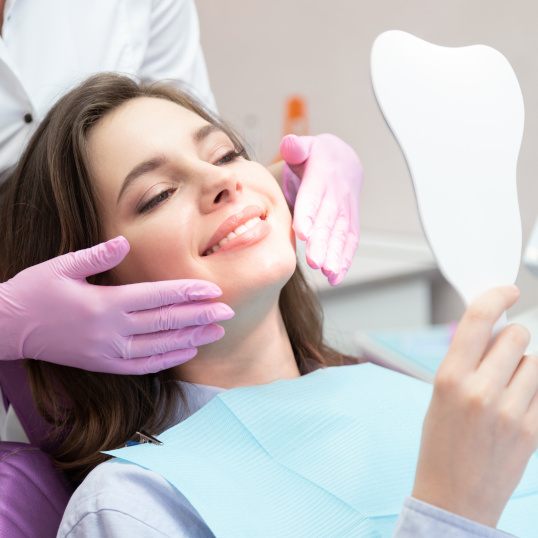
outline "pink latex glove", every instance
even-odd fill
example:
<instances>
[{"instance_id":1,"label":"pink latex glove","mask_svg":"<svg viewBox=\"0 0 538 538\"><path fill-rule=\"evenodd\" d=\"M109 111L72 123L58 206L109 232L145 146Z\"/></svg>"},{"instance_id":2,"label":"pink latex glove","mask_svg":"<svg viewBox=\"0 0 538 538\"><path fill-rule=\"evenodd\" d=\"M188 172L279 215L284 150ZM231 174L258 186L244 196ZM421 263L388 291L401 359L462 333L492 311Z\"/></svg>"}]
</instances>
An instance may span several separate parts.
<instances>
[{"instance_id":1,"label":"pink latex glove","mask_svg":"<svg viewBox=\"0 0 538 538\"><path fill-rule=\"evenodd\" d=\"M129 244L123 236L118 237L85 250L67 254L26 269L0 286L0 360L27 358L38 359L92 371L122 374L143 374L156 372L182 363L196 356L198 346L218 340L224 335L224 329L213 322L229 319L235 315L231 308L222 303L207 301L221 295L221 291L215 284L200 280L175 280L115 286L100 286L89 284L85 278L108 270L119 264L129 252Z\"/></svg>"},{"instance_id":2,"label":"pink latex glove","mask_svg":"<svg viewBox=\"0 0 538 538\"><path fill-rule=\"evenodd\" d=\"M285 162L283 173L283 190L289 204L294 207L293 227L299 239L306 241L306 255L309 266L315 269L320 268L331 285L335 286L341 282L349 269L358 244L360 232L359 215L359 200L364 170L354 149L332 134L322 134L317 136L304 136L288 135L283 138L280 145L280 152Z\"/></svg>"}]
</instances>

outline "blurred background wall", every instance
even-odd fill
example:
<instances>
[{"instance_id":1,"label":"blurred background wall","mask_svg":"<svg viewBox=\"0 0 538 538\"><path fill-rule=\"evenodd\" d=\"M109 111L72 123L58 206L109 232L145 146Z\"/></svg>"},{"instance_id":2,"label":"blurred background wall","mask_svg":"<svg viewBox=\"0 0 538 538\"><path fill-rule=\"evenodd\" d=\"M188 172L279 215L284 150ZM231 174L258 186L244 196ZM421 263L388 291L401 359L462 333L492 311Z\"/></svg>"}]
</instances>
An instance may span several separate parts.
<instances>
[{"instance_id":1,"label":"blurred background wall","mask_svg":"<svg viewBox=\"0 0 538 538\"><path fill-rule=\"evenodd\" d=\"M369 58L371 45L378 34L389 29L405 30L439 45L461 46L481 43L495 47L507 57L517 74L524 96L526 112L524 137L518 165L518 186L525 246L538 211L538 184L536 180L538 156L538 2L531 0L518 1L484 0L378 0L374 2L339 0L324 2L317 0L196 0L200 18L201 38L213 89L221 115L249 138L256 151L258 160L268 164L275 156L282 133L284 102L290 94L302 94L307 101L311 134L331 132L346 140L359 154L366 170L361 203L361 225L364 230L391 232L405 236L423 236L409 174L399 147L384 122L376 103L370 83ZM435 284L432 299L433 322L440 322L459 317L462 307L460 300L443 280ZM522 266L517 282L523 296L513 312L538 304L538 281Z\"/></svg>"}]
</instances>

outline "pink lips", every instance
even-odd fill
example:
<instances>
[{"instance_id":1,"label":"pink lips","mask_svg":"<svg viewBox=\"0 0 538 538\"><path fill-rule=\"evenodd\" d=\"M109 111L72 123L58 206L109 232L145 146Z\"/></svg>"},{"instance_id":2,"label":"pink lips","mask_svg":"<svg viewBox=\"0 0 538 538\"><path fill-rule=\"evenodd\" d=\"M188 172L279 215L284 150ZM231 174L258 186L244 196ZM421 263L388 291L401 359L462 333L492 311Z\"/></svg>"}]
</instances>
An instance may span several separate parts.
<instances>
[{"instance_id":1,"label":"pink lips","mask_svg":"<svg viewBox=\"0 0 538 538\"><path fill-rule=\"evenodd\" d=\"M219 226L206 245L202 250L201 254L206 255L207 251L220 242L224 238L238 227L253 218L259 217L264 221L266 217L266 211L259 206L253 205L249 205L239 212L234 214L229 217Z\"/></svg>"}]
</instances>

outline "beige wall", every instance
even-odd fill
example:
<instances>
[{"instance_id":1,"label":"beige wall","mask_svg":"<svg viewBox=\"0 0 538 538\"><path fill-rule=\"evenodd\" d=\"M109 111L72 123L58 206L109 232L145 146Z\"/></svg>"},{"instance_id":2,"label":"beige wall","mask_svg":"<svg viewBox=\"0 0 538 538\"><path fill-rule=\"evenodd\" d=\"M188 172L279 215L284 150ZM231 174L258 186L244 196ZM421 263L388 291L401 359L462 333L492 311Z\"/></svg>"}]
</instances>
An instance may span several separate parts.
<instances>
[{"instance_id":1,"label":"beige wall","mask_svg":"<svg viewBox=\"0 0 538 538\"><path fill-rule=\"evenodd\" d=\"M221 114L240 130L251 134L252 129L246 129L249 116L256 118L260 161L269 161L276 152L281 134L283 101L290 93L301 93L309 100L311 133L332 132L349 142L361 156L365 169L365 180L361 204L362 228L410 234L422 234L410 178L400 150L381 117L371 87L369 73L369 55L372 42L379 33L391 29L401 29L440 45L457 46L481 43L495 47L508 57L518 76L524 95L526 111L525 133L519 163L518 184L525 245L538 210L537 164L538 159L538 3L533 0L518 1L496 0L378 0L374 2L301 0L197 0L204 48L212 86ZM442 286L435 295L434 314L437 321L453 317L458 313L459 302ZM538 282L522 267L517 283L522 289L522 299L515 311L538 303Z\"/></svg>"}]
</instances>

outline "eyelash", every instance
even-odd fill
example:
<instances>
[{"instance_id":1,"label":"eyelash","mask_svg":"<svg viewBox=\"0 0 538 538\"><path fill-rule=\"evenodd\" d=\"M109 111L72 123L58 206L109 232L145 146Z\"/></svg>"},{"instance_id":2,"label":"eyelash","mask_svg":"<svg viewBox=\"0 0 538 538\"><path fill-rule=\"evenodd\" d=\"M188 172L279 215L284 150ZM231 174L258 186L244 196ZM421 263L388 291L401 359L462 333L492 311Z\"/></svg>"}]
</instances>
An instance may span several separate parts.
<instances>
[{"instance_id":1,"label":"eyelash","mask_svg":"<svg viewBox=\"0 0 538 538\"><path fill-rule=\"evenodd\" d=\"M170 197L178 188L170 188L162 191L151 199L137 211L141 214L149 211ZM228 164L238 158L245 156L245 152L244 148L239 150L233 150L228 152L221 158L214 163L214 165L224 164ZM166 193L167 196L163 198Z\"/></svg>"},{"instance_id":2,"label":"eyelash","mask_svg":"<svg viewBox=\"0 0 538 538\"><path fill-rule=\"evenodd\" d=\"M231 162L237 158L245 156L245 152L244 148L239 150L234 150L230 151L227 153L220 159L214 163L214 165L218 165L219 163L223 164L227 164Z\"/></svg>"}]
</instances>

